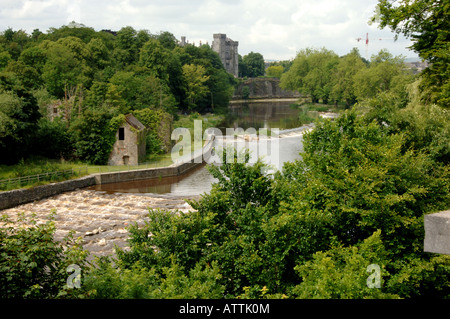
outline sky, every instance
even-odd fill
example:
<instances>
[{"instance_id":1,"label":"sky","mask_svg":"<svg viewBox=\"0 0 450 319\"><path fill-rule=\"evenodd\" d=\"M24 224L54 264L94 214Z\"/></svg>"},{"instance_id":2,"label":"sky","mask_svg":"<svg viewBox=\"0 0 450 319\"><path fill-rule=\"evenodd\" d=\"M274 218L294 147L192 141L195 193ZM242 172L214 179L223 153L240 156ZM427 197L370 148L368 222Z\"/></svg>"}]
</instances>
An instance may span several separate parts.
<instances>
[{"instance_id":1,"label":"sky","mask_svg":"<svg viewBox=\"0 0 450 319\"><path fill-rule=\"evenodd\" d=\"M325 48L333 51L339 55L345 55L354 47L358 48L361 55L368 58L386 48L393 56L402 55L406 58L416 58L417 54L407 48L413 42L400 36L398 40L394 42L394 34L388 29L380 30L377 24L369 25L369 21L375 10L378 0L99 0L0 0L0 33L10 27L14 30L22 29L30 34L35 28L45 32L52 27L58 28L73 21L98 30L107 29L116 31L125 26L131 26L137 30L147 30L154 35L164 31L171 32L178 40L184 35L188 41L197 45L201 42L211 44L215 33L224 33L233 40L239 42L238 53L243 56L251 52L258 52L267 60L284 60L293 59L300 50L307 48ZM368 33L369 45L364 44Z\"/></svg>"}]
</instances>

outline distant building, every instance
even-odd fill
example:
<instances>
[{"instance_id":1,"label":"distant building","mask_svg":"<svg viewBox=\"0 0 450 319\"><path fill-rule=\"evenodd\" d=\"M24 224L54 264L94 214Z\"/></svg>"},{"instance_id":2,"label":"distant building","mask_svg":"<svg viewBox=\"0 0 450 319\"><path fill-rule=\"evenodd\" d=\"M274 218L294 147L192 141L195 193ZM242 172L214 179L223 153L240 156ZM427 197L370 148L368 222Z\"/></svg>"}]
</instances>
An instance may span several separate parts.
<instances>
[{"instance_id":1,"label":"distant building","mask_svg":"<svg viewBox=\"0 0 450 319\"><path fill-rule=\"evenodd\" d=\"M145 131L146 127L131 114L125 115L125 120L121 126L118 129L116 133L116 140L109 158L108 165L136 165L144 159L146 154Z\"/></svg>"},{"instance_id":2,"label":"distant building","mask_svg":"<svg viewBox=\"0 0 450 319\"><path fill-rule=\"evenodd\" d=\"M234 41L226 37L226 34L214 34L213 37L214 39L212 43L212 49L219 54L219 56L227 72L238 78L238 41Z\"/></svg>"},{"instance_id":3,"label":"distant building","mask_svg":"<svg viewBox=\"0 0 450 319\"><path fill-rule=\"evenodd\" d=\"M429 65L426 61L415 61L411 62L405 62L406 67L412 71L414 73L412 74L417 74L421 72L426 68L430 66Z\"/></svg>"}]
</instances>

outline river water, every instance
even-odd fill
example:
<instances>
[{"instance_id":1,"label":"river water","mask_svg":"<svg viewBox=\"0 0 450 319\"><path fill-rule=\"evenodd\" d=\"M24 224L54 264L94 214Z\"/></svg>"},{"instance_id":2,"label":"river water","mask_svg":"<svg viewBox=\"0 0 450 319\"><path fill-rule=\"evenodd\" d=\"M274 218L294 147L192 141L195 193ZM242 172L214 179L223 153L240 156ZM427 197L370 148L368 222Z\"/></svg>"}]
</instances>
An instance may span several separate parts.
<instances>
[{"instance_id":1,"label":"river water","mask_svg":"<svg viewBox=\"0 0 450 319\"><path fill-rule=\"evenodd\" d=\"M272 169L281 169L284 162L299 159L302 148L302 135L300 130L292 132L288 130L300 126L298 119L298 110L291 107L292 101L270 102L240 104L232 104L226 120L217 128L223 132L223 137L216 137L214 147L218 149L231 142L239 150L246 148L251 151L251 161L255 161L257 157L262 157L263 161L270 165ZM136 193L167 194L181 196L194 196L210 192L213 183L217 181L208 171L206 165L203 165L182 176L108 184L98 185L89 188L110 193L116 192L123 193ZM253 127L257 132L260 128L279 129L281 133L290 132L280 139L269 139L262 137L257 140L246 140L242 137L232 136L226 136L226 128L241 128L249 132Z\"/></svg>"}]
</instances>

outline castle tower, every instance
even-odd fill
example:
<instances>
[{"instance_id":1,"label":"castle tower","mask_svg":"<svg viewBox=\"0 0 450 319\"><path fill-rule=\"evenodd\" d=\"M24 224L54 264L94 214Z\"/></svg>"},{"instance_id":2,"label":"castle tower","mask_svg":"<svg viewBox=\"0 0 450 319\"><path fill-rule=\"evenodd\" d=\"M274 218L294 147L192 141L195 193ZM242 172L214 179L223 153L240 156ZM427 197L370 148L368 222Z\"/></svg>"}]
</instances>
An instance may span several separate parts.
<instances>
[{"instance_id":1,"label":"castle tower","mask_svg":"<svg viewBox=\"0 0 450 319\"><path fill-rule=\"evenodd\" d=\"M227 72L228 72L238 78L238 41L234 41L226 37L226 34L214 34L213 37L214 39L212 43L212 49L219 54L219 56Z\"/></svg>"}]
</instances>

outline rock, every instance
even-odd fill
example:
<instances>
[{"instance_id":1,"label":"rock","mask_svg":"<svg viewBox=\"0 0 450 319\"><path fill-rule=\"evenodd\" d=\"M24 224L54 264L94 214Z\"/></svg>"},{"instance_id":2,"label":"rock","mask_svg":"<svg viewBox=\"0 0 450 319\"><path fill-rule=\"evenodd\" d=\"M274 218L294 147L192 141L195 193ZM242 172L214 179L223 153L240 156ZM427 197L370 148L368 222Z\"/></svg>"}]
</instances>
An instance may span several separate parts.
<instances>
[{"instance_id":1,"label":"rock","mask_svg":"<svg viewBox=\"0 0 450 319\"><path fill-rule=\"evenodd\" d=\"M105 238L101 239L98 243L98 245L103 246L105 246L107 243Z\"/></svg>"}]
</instances>

